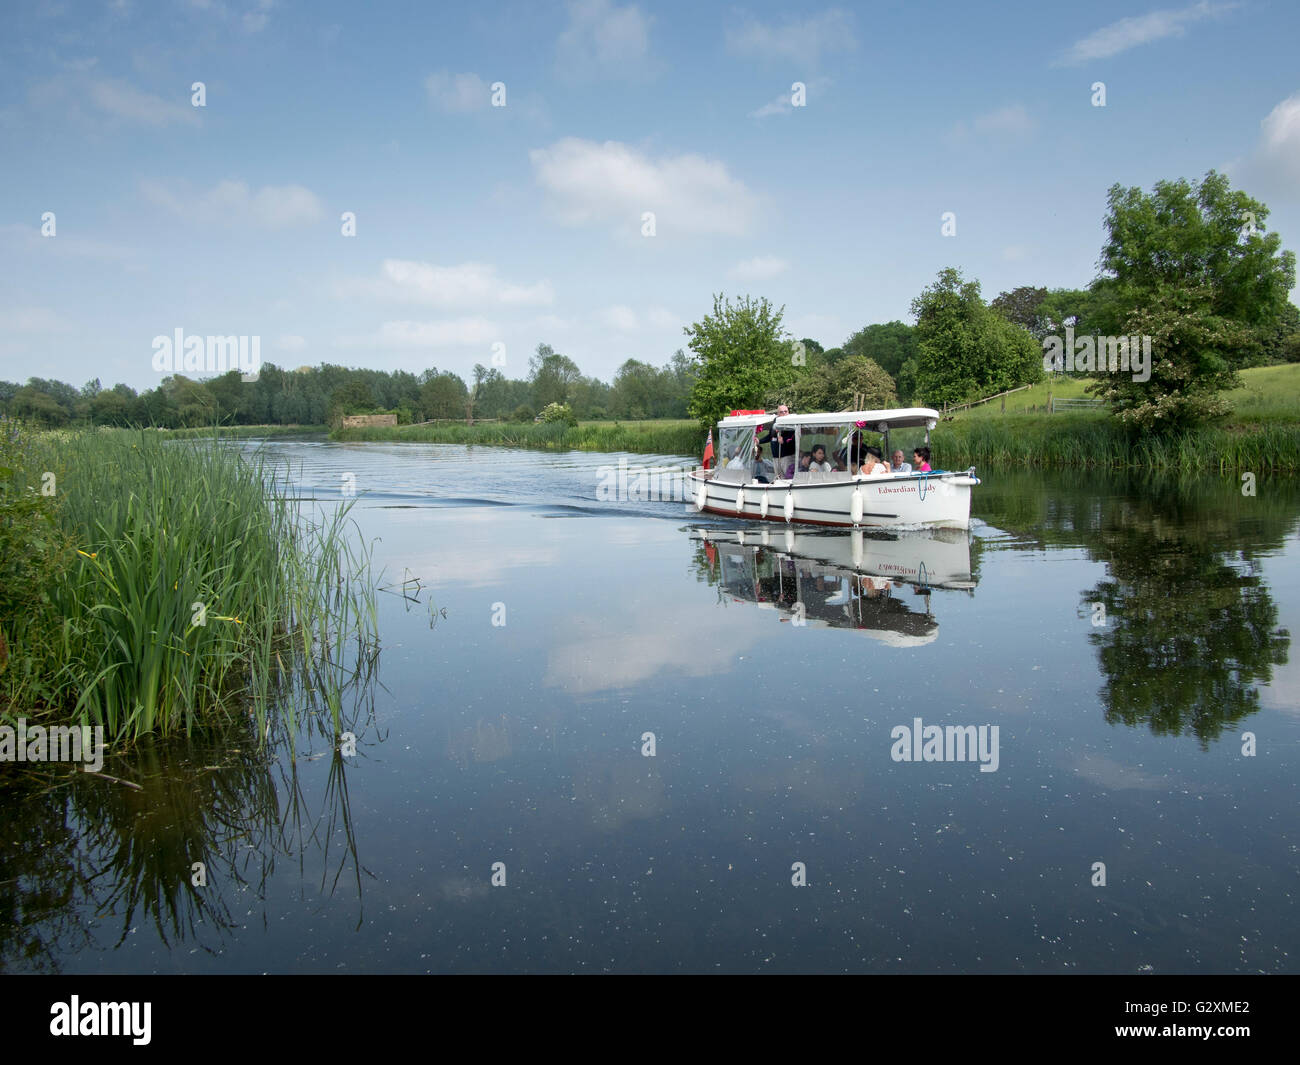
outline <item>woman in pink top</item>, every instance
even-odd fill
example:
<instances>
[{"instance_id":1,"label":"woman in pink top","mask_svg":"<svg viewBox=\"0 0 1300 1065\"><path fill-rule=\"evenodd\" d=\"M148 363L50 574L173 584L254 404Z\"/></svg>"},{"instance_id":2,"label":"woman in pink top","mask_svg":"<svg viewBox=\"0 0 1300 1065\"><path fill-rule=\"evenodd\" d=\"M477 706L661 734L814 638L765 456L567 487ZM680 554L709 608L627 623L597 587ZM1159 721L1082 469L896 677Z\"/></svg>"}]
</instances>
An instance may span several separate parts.
<instances>
[{"instance_id":1,"label":"woman in pink top","mask_svg":"<svg viewBox=\"0 0 1300 1065\"><path fill-rule=\"evenodd\" d=\"M930 449L927 445L914 449L914 469L919 472L931 472L930 460Z\"/></svg>"}]
</instances>

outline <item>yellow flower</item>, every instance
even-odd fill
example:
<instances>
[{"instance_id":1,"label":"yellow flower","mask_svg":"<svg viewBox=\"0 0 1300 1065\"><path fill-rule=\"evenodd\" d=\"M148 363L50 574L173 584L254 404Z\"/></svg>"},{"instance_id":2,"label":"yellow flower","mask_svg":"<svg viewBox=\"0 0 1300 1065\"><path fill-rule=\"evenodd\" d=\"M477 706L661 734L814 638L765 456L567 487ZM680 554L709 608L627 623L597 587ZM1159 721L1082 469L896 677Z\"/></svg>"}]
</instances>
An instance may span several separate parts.
<instances>
[{"instance_id":1,"label":"yellow flower","mask_svg":"<svg viewBox=\"0 0 1300 1065\"><path fill-rule=\"evenodd\" d=\"M88 558L93 559L97 557L97 553L87 553L78 549L77 553L82 555Z\"/></svg>"}]
</instances>

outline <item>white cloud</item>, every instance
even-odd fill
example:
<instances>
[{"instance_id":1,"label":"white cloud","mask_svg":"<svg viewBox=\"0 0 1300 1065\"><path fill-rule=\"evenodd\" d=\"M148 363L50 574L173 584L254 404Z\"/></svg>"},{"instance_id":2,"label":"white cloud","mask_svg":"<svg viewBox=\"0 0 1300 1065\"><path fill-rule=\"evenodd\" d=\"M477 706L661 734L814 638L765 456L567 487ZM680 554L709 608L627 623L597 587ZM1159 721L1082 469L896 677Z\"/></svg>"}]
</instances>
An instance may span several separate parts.
<instances>
[{"instance_id":1,"label":"white cloud","mask_svg":"<svg viewBox=\"0 0 1300 1065\"><path fill-rule=\"evenodd\" d=\"M775 115L788 115L794 112L793 98L794 91L792 87L788 92L783 92L764 105L749 113L750 118L763 118ZM830 82L830 78L820 77L807 78L804 82L804 105L808 104L823 91Z\"/></svg>"},{"instance_id":2,"label":"white cloud","mask_svg":"<svg viewBox=\"0 0 1300 1065\"><path fill-rule=\"evenodd\" d=\"M19 307L17 308L0 308L0 333L9 332L34 333L51 333L66 332L69 328L55 313L47 308L37 307Z\"/></svg>"},{"instance_id":3,"label":"white cloud","mask_svg":"<svg viewBox=\"0 0 1300 1065\"><path fill-rule=\"evenodd\" d=\"M382 262L379 279L347 282L343 287L348 291L361 291L381 299L450 308L477 306L519 307L524 306L548 306L554 302L554 292L549 282L541 281L532 285L510 284L499 278L494 266L471 262L452 266L442 266L420 261L388 259Z\"/></svg>"},{"instance_id":4,"label":"white cloud","mask_svg":"<svg viewBox=\"0 0 1300 1065\"><path fill-rule=\"evenodd\" d=\"M598 320L607 327L624 332L632 332L638 330L638 318L635 312L629 307L622 305L616 305L605 309L597 315Z\"/></svg>"},{"instance_id":5,"label":"white cloud","mask_svg":"<svg viewBox=\"0 0 1300 1065\"><path fill-rule=\"evenodd\" d=\"M681 317L669 309L661 307L652 307L646 313L646 321L651 328L658 330L669 330L680 329L683 325Z\"/></svg>"},{"instance_id":6,"label":"white cloud","mask_svg":"<svg viewBox=\"0 0 1300 1065\"><path fill-rule=\"evenodd\" d=\"M767 280L775 277L789 269L789 262L776 256L760 256L738 262L729 272L731 277L744 281L754 281Z\"/></svg>"},{"instance_id":7,"label":"white cloud","mask_svg":"<svg viewBox=\"0 0 1300 1065\"><path fill-rule=\"evenodd\" d=\"M187 92L182 99L170 100L144 92L123 81L115 79L102 79L90 83L88 97L91 104L102 112L125 121L154 126L164 126L172 123L199 124L198 111L191 106Z\"/></svg>"},{"instance_id":8,"label":"white cloud","mask_svg":"<svg viewBox=\"0 0 1300 1065\"><path fill-rule=\"evenodd\" d=\"M21 252L117 261L134 268L138 266L138 254L134 249L78 235L67 233L65 229L59 231L60 235L48 237L42 235L39 227L14 223L0 226L0 247Z\"/></svg>"},{"instance_id":9,"label":"white cloud","mask_svg":"<svg viewBox=\"0 0 1300 1065\"><path fill-rule=\"evenodd\" d=\"M296 335L284 335L279 338L276 345L279 350L290 352L294 352L302 350L305 346L305 340L302 336Z\"/></svg>"},{"instance_id":10,"label":"white cloud","mask_svg":"<svg viewBox=\"0 0 1300 1065\"><path fill-rule=\"evenodd\" d=\"M790 94L782 93L769 102L749 113L749 117L756 118L762 118L774 115L792 113L793 109Z\"/></svg>"},{"instance_id":11,"label":"white cloud","mask_svg":"<svg viewBox=\"0 0 1300 1065\"><path fill-rule=\"evenodd\" d=\"M217 17L226 22L237 20L244 31L251 34L261 32L268 23L269 13L274 6L275 0L255 0L241 5L239 10L233 9L221 0L189 0L189 8Z\"/></svg>"},{"instance_id":12,"label":"white cloud","mask_svg":"<svg viewBox=\"0 0 1300 1065\"><path fill-rule=\"evenodd\" d=\"M267 25L269 13L274 5L274 0L255 0L253 8L244 14L241 21L244 29L250 33L260 32Z\"/></svg>"},{"instance_id":13,"label":"white cloud","mask_svg":"<svg viewBox=\"0 0 1300 1065\"><path fill-rule=\"evenodd\" d=\"M740 27L728 28L725 35L727 48L735 54L802 64L811 69L817 66L823 53L851 50L857 46L853 34L853 19L851 13L838 9L831 9L801 21L789 21L780 26L768 25L749 17Z\"/></svg>"},{"instance_id":14,"label":"white cloud","mask_svg":"<svg viewBox=\"0 0 1300 1065\"><path fill-rule=\"evenodd\" d=\"M1030 249L1027 245L1010 245L1003 248L1001 253L1004 260L1013 262L1022 261L1028 257Z\"/></svg>"},{"instance_id":15,"label":"white cloud","mask_svg":"<svg viewBox=\"0 0 1300 1065\"><path fill-rule=\"evenodd\" d=\"M267 228L276 229L318 222L323 216L323 207L318 197L308 189L299 185L265 186L254 191L245 182L226 180L206 192L194 192L186 187L170 186L159 182L147 181L142 183L142 191L149 200L190 221L210 224L238 222L255 224Z\"/></svg>"},{"instance_id":16,"label":"white cloud","mask_svg":"<svg viewBox=\"0 0 1300 1065\"><path fill-rule=\"evenodd\" d=\"M446 70L430 74L424 82L430 102L437 108L446 113L465 113L486 108L490 103L490 89L487 83L475 73L451 73Z\"/></svg>"},{"instance_id":17,"label":"white cloud","mask_svg":"<svg viewBox=\"0 0 1300 1065\"><path fill-rule=\"evenodd\" d=\"M336 346L353 347L403 349L473 345L477 346L486 345L500 338L501 330L493 322L479 318L467 318L419 321L403 320L384 322L376 332L368 335L341 337L336 342Z\"/></svg>"},{"instance_id":18,"label":"white cloud","mask_svg":"<svg viewBox=\"0 0 1300 1065\"><path fill-rule=\"evenodd\" d=\"M1238 184L1246 183L1271 198L1295 201L1300 191L1300 91L1276 105L1261 123L1261 137L1252 155L1243 162L1235 162L1225 166Z\"/></svg>"},{"instance_id":19,"label":"white cloud","mask_svg":"<svg viewBox=\"0 0 1300 1065\"><path fill-rule=\"evenodd\" d=\"M568 77L613 76L633 76L646 73L649 54L649 28L652 20L633 5L618 7L608 0L569 0L569 24L557 39L556 54L557 66L561 73Z\"/></svg>"},{"instance_id":20,"label":"white cloud","mask_svg":"<svg viewBox=\"0 0 1300 1065\"><path fill-rule=\"evenodd\" d=\"M958 121L949 133L949 140L958 142L967 140L972 133L981 136L1023 136L1032 132L1037 124L1024 106L1017 103L1000 108L975 117L970 123Z\"/></svg>"},{"instance_id":21,"label":"white cloud","mask_svg":"<svg viewBox=\"0 0 1300 1065\"><path fill-rule=\"evenodd\" d=\"M1173 36L1183 36L1187 27L1206 18L1217 17L1242 5L1237 3L1213 4L1205 0L1186 8L1158 10L1145 15L1124 18L1109 24L1077 41L1057 60L1057 65L1078 65L1094 60L1108 58L1135 47Z\"/></svg>"},{"instance_id":22,"label":"white cloud","mask_svg":"<svg viewBox=\"0 0 1300 1065\"><path fill-rule=\"evenodd\" d=\"M656 234L743 234L749 227L757 211L757 198L718 161L691 154L664 157L656 160L620 142L608 141L602 143L567 137L547 148L530 151L536 181L549 195L555 212L564 224L614 223L617 228L639 231L644 211L656 214Z\"/></svg>"}]
</instances>

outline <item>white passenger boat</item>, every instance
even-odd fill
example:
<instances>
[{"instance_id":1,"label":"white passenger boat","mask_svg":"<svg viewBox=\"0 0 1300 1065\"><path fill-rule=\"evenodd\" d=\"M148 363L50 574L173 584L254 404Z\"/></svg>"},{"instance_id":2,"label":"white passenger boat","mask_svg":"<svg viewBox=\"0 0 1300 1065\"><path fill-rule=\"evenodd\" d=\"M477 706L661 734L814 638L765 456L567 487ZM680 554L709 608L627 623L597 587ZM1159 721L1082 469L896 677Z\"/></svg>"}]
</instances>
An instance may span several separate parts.
<instances>
[{"instance_id":1,"label":"white passenger boat","mask_svg":"<svg viewBox=\"0 0 1300 1065\"><path fill-rule=\"evenodd\" d=\"M764 412L736 412L718 422L719 460L716 468L688 473L697 510L733 517L834 526L902 526L969 527L971 488L980 483L972 467L963 471L938 470L865 476L859 470L867 446L877 446L888 461L891 431L924 427L926 446L940 414L929 408L898 409L775 416ZM822 468L802 468L802 458L823 451ZM904 458L912 458L909 446Z\"/></svg>"}]
</instances>

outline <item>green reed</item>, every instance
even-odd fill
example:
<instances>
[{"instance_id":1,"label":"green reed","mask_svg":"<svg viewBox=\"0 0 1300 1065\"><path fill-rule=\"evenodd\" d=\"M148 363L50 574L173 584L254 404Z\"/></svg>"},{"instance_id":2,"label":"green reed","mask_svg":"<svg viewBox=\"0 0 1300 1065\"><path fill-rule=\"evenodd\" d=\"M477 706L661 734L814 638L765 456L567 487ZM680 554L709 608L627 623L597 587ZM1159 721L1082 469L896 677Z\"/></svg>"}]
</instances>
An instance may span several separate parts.
<instances>
[{"instance_id":1,"label":"green reed","mask_svg":"<svg viewBox=\"0 0 1300 1065\"><path fill-rule=\"evenodd\" d=\"M288 496L284 474L258 452L244 453L217 439L166 440L151 431L103 430L40 436L35 469L55 472L58 521L75 548L51 593L59 637L47 647L22 646L28 684L9 687L10 713L44 706L76 723L103 726L108 739L188 732L216 720L250 716L265 739L270 706L282 706L292 730L299 707L328 715L338 734L342 693L375 650L375 616L367 553L349 535L348 504L312 517Z\"/></svg>"},{"instance_id":2,"label":"green reed","mask_svg":"<svg viewBox=\"0 0 1300 1065\"><path fill-rule=\"evenodd\" d=\"M1026 467L1073 467L1148 470L1177 473L1206 472L1300 472L1300 424L1276 422L1207 426L1167 435L1133 434L1112 418L1088 414L1059 413L1051 415L1021 415L1002 418L957 419L943 423L933 435L934 465L952 470L970 465L991 468Z\"/></svg>"},{"instance_id":3,"label":"green reed","mask_svg":"<svg viewBox=\"0 0 1300 1065\"><path fill-rule=\"evenodd\" d=\"M417 442L518 447L551 450L573 450L676 455L700 455L704 448L704 435L695 421L683 419L633 422L585 422L573 427L558 423L479 422L472 426L456 422L386 428L372 427L336 431L333 438L350 441L378 441L393 440Z\"/></svg>"}]
</instances>

